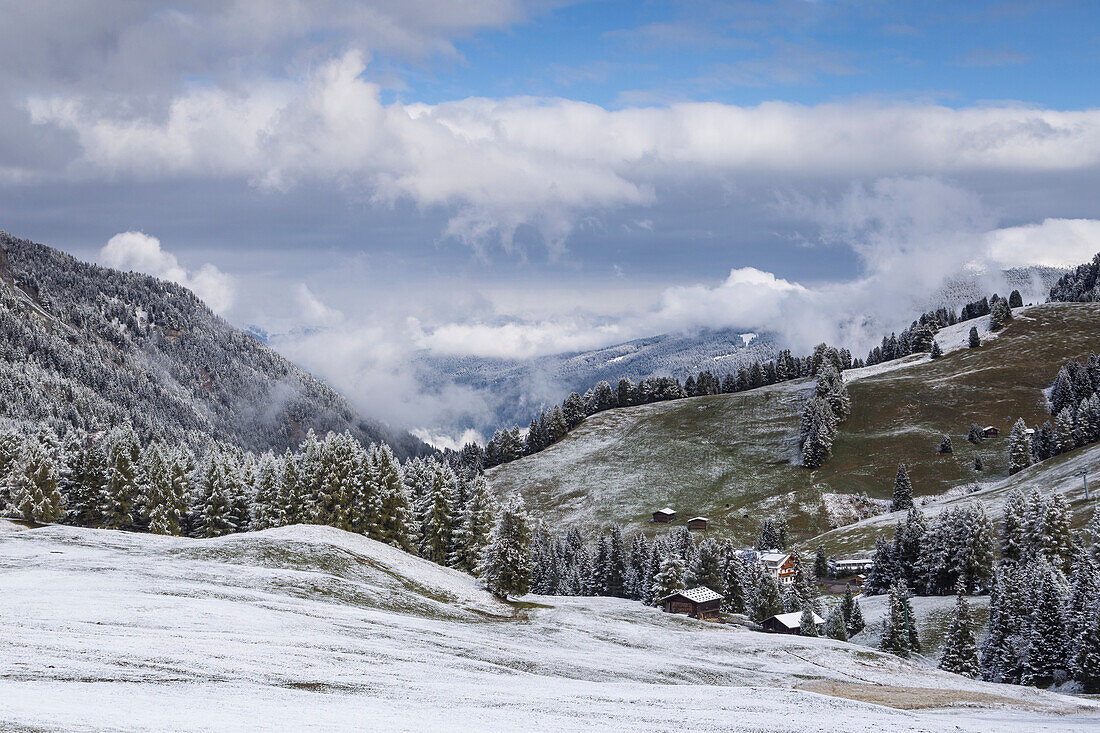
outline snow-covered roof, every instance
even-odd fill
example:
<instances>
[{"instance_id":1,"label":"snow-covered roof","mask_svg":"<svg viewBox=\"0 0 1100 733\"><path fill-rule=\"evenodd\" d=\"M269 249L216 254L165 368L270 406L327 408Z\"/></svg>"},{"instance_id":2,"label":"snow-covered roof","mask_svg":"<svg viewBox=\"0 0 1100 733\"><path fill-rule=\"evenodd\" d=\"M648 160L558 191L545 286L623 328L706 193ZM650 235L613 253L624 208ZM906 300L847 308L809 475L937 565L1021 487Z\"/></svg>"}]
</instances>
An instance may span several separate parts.
<instances>
[{"instance_id":1,"label":"snow-covered roof","mask_svg":"<svg viewBox=\"0 0 1100 733\"><path fill-rule=\"evenodd\" d=\"M792 613L779 614L772 617L783 626L790 629L800 628L800 624L802 613L801 611L791 612ZM815 624L824 624L825 620L815 613L813 615Z\"/></svg>"},{"instance_id":2,"label":"snow-covered roof","mask_svg":"<svg viewBox=\"0 0 1100 733\"><path fill-rule=\"evenodd\" d=\"M675 514L675 512L672 508L665 507L653 513L660 514Z\"/></svg>"},{"instance_id":3,"label":"snow-covered roof","mask_svg":"<svg viewBox=\"0 0 1100 733\"><path fill-rule=\"evenodd\" d=\"M845 559L835 560L834 563L837 566L859 566L873 563L873 558L856 558L852 559Z\"/></svg>"},{"instance_id":4,"label":"snow-covered roof","mask_svg":"<svg viewBox=\"0 0 1100 733\"><path fill-rule=\"evenodd\" d=\"M770 552L768 553L761 553L759 557L760 562L767 564L771 564L782 565L791 555L784 553L774 553Z\"/></svg>"},{"instance_id":5,"label":"snow-covered roof","mask_svg":"<svg viewBox=\"0 0 1100 733\"><path fill-rule=\"evenodd\" d=\"M983 428L983 431L989 431L998 429L994 426L990 425Z\"/></svg>"},{"instance_id":6,"label":"snow-covered roof","mask_svg":"<svg viewBox=\"0 0 1100 733\"><path fill-rule=\"evenodd\" d=\"M662 599L666 600L675 596L681 596L693 602L700 603L717 600L721 600L722 596L709 588L701 586L687 590L678 591Z\"/></svg>"},{"instance_id":7,"label":"snow-covered roof","mask_svg":"<svg viewBox=\"0 0 1100 733\"><path fill-rule=\"evenodd\" d=\"M700 516L696 517L695 517L688 520L689 522L696 521L702 521L706 522L709 521L707 517Z\"/></svg>"}]
</instances>

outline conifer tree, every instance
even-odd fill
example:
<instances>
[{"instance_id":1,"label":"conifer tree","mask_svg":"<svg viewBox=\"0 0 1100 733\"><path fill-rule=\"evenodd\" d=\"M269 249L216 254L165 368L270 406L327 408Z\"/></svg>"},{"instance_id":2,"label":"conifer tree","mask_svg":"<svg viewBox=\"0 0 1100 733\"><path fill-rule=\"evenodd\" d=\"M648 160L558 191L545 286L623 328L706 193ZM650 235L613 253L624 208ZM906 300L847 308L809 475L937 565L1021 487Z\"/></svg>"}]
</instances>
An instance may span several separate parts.
<instances>
[{"instance_id":1,"label":"conifer tree","mask_svg":"<svg viewBox=\"0 0 1100 733\"><path fill-rule=\"evenodd\" d=\"M893 488L893 499L891 505L891 511L903 511L913 507L913 488L904 463L899 463Z\"/></svg>"},{"instance_id":2,"label":"conifer tree","mask_svg":"<svg viewBox=\"0 0 1100 733\"><path fill-rule=\"evenodd\" d=\"M684 589L684 578L686 571L686 565L677 553L673 552L667 555L661 563L660 568L653 580L652 593L652 601L656 604L669 595Z\"/></svg>"},{"instance_id":3,"label":"conifer tree","mask_svg":"<svg viewBox=\"0 0 1100 733\"><path fill-rule=\"evenodd\" d=\"M873 595L885 593L899 579L900 571L893 546L885 537L880 535L876 539L876 550L872 559L872 566L865 580L864 589L867 593Z\"/></svg>"},{"instance_id":4,"label":"conifer tree","mask_svg":"<svg viewBox=\"0 0 1100 733\"><path fill-rule=\"evenodd\" d=\"M933 340L931 345L930 352L930 359L937 359L943 356L943 352L940 346L937 341Z\"/></svg>"},{"instance_id":5,"label":"conifer tree","mask_svg":"<svg viewBox=\"0 0 1100 733\"><path fill-rule=\"evenodd\" d=\"M861 632L865 627L865 623L860 606L852 594L851 587L846 584L845 592L840 605L848 637L850 638Z\"/></svg>"},{"instance_id":6,"label":"conifer tree","mask_svg":"<svg viewBox=\"0 0 1100 733\"><path fill-rule=\"evenodd\" d=\"M1074 415L1072 407L1068 406L1057 412L1054 423L1054 450L1057 455L1073 450L1076 446L1076 438L1074 432ZM1015 460L1015 450L1013 450L1013 457Z\"/></svg>"},{"instance_id":7,"label":"conifer tree","mask_svg":"<svg viewBox=\"0 0 1100 733\"><path fill-rule=\"evenodd\" d=\"M848 641L849 638L844 617L840 605L833 605L828 614L823 629L825 637L840 641Z\"/></svg>"},{"instance_id":8,"label":"conifer tree","mask_svg":"<svg viewBox=\"0 0 1100 733\"><path fill-rule=\"evenodd\" d=\"M1065 599L1061 582L1055 570L1048 565L1036 569L1036 586L1026 639L1027 644L1021 682L1026 685L1045 686L1057 681L1066 673L1068 641L1066 637L1066 622L1064 610Z\"/></svg>"},{"instance_id":9,"label":"conifer tree","mask_svg":"<svg viewBox=\"0 0 1100 733\"><path fill-rule=\"evenodd\" d=\"M943 435L941 439L938 450L939 453L944 454L949 454L953 453L953 447L951 437L948 435Z\"/></svg>"},{"instance_id":10,"label":"conifer tree","mask_svg":"<svg viewBox=\"0 0 1100 733\"><path fill-rule=\"evenodd\" d=\"M814 576L819 579L828 577L828 560L823 547L819 545L816 550L813 568Z\"/></svg>"},{"instance_id":11,"label":"conifer tree","mask_svg":"<svg viewBox=\"0 0 1100 733\"><path fill-rule=\"evenodd\" d=\"M979 348L981 345L981 340L976 326L970 329L968 340L969 348Z\"/></svg>"},{"instance_id":12,"label":"conifer tree","mask_svg":"<svg viewBox=\"0 0 1100 733\"><path fill-rule=\"evenodd\" d=\"M485 548L491 540L495 517L498 511L487 481L479 475L474 481L465 506L460 530L454 538L456 550L452 563L455 567L470 572L475 572Z\"/></svg>"},{"instance_id":13,"label":"conifer tree","mask_svg":"<svg viewBox=\"0 0 1100 733\"><path fill-rule=\"evenodd\" d=\"M724 593L723 608L730 613L743 614L747 612L747 599L744 563L735 555L728 553L723 567L723 576L722 583L724 587Z\"/></svg>"},{"instance_id":14,"label":"conifer tree","mask_svg":"<svg viewBox=\"0 0 1100 733\"><path fill-rule=\"evenodd\" d=\"M512 494L504 504L479 568L479 575L485 583L488 591L499 598L506 600L509 596L522 596L528 592L531 579L530 554L530 532L528 520L522 498L519 494Z\"/></svg>"},{"instance_id":15,"label":"conifer tree","mask_svg":"<svg viewBox=\"0 0 1100 733\"><path fill-rule=\"evenodd\" d=\"M101 517L100 502L107 480L107 457L102 440L93 440L79 450L72 473L69 489L65 497L66 512L65 521L73 525L87 527L99 526ZM0 507L4 500L0 497Z\"/></svg>"},{"instance_id":16,"label":"conifer tree","mask_svg":"<svg viewBox=\"0 0 1100 733\"><path fill-rule=\"evenodd\" d=\"M139 451L137 437L131 428L127 427L116 431L112 435L108 453L107 480L100 498L100 508L103 526L110 529L119 529L127 527L133 523L137 490L137 466Z\"/></svg>"},{"instance_id":17,"label":"conifer tree","mask_svg":"<svg viewBox=\"0 0 1100 733\"><path fill-rule=\"evenodd\" d=\"M58 487L59 475L57 461L36 438L26 439L16 462L9 467L10 505L15 515L27 522L48 523L59 521L63 513L63 500Z\"/></svg>"},{"instance_id":18,"label":"conifer tree","mask_svg":"<svg viewBox=\"0 0 1100 733\"><path fill-rule=\"evenodd\" d=\"M1095 692L1100 691L1100 596L1094 596L1092 603L1087 610L1087 614L1081 621L1078 634L1074 640L1076 651L1073 668L1074 677L1083 687L1086 692Z\"/></svg>"},{"instance_id":19,"label":"conifer tree","mask_svg":"<svg viewBox=\"0 0 1100 733\"><path fill-rule=\"evenodd\" d=\"M431 484L422 509L422 523L423 531L420 548L421 556L440 564L447 564L452 546L452 537L454 510L452 504L454 476L450 468L445 464L433 462L431 468Z\"/></svg>"},{"instance_id":20,"label":"conifer tree","mask_svg":"<svg viewBox=\"0 0 1100 733\"><path fill-rule=\"evenodd\" d=\"M1007 302L1003 298L998 298L991 304L990 321L990 330L997 331L1007 325L1012 319L1012 314Z\"/></svg>"},{"instance_id":21,"label":"conifer tree","mask_svg":"<svg viewBox=\"0 0 1100 733\"><path fill-rule=\"evenodd\" d=\"M707 587L716 592L724 595L725 591L722 561L717 543L713 540L707 538L699 545L694 562L689 573L691 585Z\"/></svg>"},{"instance_id":22,"label":"conifer tree","mask_svg":"<svg viewBox=\"0 0 1100 733\"><path fill-rule=\"evenodd\" d=\"M883 628L880 643L880 649L906 658L913 652L919 653L921 649L918 638L907 587L903 579L889 589L888 615L883 619Z\"/></svg>"},{"instance_id":23,"label":"conifer tree","mask_svg":"<svg viewBox=\"0 0 1100 733\"><path fill-rule=\"evenodd\" d=\"M955 612L945 643L938 668L975 679L980 674L980 666L971 613L965 595L965 587L961 580L957 588L957 598Z\"/></svg>"},{"instance_id":24,"label":"conifer tree","mask_svg":"<svg viewBox=\"0 0 1100 733\"><path fill-rule=\"evenodd\" d=\"M632 539L629 558L630 568L629 580L627 587L629 597L635 600L645 601L647 593L646 583L650 549L648 541L643 533L639 532Z\"/></svg>"},{"instance_id":25,"label":"conifer tree","mask_svg":"<svg viewBox=\"0 0 1100 733\"><path fill-rule=\"evenodd\" d=\"M279 470L276 457L270 452L264 454L260 459L255 478L255 497L254 528L260 530L281 525L282 516L281 507L278 502L280 493Z\"/></svg>"},{"instance_id":26,"label":"conifer tree","mask_svg":"<svg viewBox=\"0 0 1100 733\"><path fill-rule=\"evenodd\" d=\"M401 466L387 444L371 446L369 456L376 482L374 493L377 497L378 517L375 523L378 540L406 551L411 551L413 544L414 517ZM468 560L467 567L472 569L476 563L474 559L487 541L489 516L492 509L488 502L488 490L482 477L474 481L474 491L482 491L474 511L474 519L482 525L467 531L466 523L470 518L470 505L468 496L462 522L467 543Z\"/></svg>"},{"instance_id":27,"label":"conifer tree","mask_svg":"<svg viewBox=\"0 0 1100 733\"><path fill-rule=\"evenodd\" d=\"M1008 301L1008 306L1011 308L1023 307L1022 295L1018 289L1014 289L1010 294Z\"/></svg>"},{"instance_id":28,"label":"conifer tree","mask_svg":"<svg viewBox=\"0 0 1100 733\"><path fill-rule=\"evenodd\" d=\"M769 572L764 572L760 576L754 600L752 618L758 623L772 616L784 612L777 579Z\"/></svg>"},{"instance_id":29,"label":"conifer tree","mask_svg":"<svg viewBox=\"0 0 1100 733\"><path fill-rule=\"evenodd\" d=\"M624 542L620 528L616 525L611 528L608 536L606 561L604 573L605 592L611 597L625 597L625 586L627 570L627 560Z\"/></svg>"},{"instance_id":30,"label":"conifer tree","mask_svg":"<svg viewBox=\"0 0 1100 733\"><path fill-rule=\"evenodd\" d=\"M820 635L818 631L815 614L811 605L807 604L802 610L799 633L801 636L816 637Z\"/></svg>"},{"instance_id":31,"label":"conifer tree","mask_svg":"<svg viewBox=\"0 0 1100 733\"><path fill-rule=\"evenodd\" d=\"M210 538L232 533L236 528L233 519L232 494L230 485L229 468L225 457L219 447L214 446L208 454L200 485L198 489L198 502L196 508L196 526L197 536L201 538Z\"/></svg>"}]
</instances>

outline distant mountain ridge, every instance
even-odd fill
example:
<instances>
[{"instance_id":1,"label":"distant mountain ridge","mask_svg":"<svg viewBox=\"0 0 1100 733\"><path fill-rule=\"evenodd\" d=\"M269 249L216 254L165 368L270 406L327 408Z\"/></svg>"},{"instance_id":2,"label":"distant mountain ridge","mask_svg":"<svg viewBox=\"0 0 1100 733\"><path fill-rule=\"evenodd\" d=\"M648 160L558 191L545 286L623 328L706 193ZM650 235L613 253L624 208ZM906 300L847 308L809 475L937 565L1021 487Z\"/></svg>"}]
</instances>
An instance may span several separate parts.
<instances>
[{"instance_id":1,"label":"distant mountain ridge","mask_svg":"<svg viewBox=\"0 0 1100 733\"><path fill-rule=\"evenodd\" d=\"M50 424L60 432L69 426L95 432L129 421L142 437L179 441L202 435L253 450L280 450L297 444L309 429L348 431L363 442L387 441L400 456L419 454L429 450L420 440L359 416L345 398L250 335L227 324L186 288L142 274L121 272L82 262L48 246L0 233L0 416L19 422Z\"/></svg>"},{"instance_id":2,"label":"distant mountain ridge","mask_svg":"<svg viewBox=\"0 0 1100 733\"><path fill-rule=\"evenodd\" d=\"M423 352L413 364L418 378L427 390L437 389L448 381L483 391L490 403L494 418L475 428L491 433L494 428L515 424L525 426L540 409L560 402L571 392L583 393L603 379L614 384L623 376L635 381L652 376L672 376L682 379L706 369L723 375L751 362L773 358L778 350L772 335L732 329L721 329L679 334L662 334L589 351L573 352L527 359L497 359L467 356L437 356Z\"/></svg>"}]
</instances>

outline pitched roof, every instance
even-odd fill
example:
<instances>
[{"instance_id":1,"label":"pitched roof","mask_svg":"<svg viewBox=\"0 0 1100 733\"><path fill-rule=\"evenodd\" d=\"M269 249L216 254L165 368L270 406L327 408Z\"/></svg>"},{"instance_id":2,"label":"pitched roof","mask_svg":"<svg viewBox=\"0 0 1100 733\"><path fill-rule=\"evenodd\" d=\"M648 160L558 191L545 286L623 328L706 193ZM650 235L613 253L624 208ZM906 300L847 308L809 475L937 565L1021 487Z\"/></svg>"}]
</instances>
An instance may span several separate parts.
<instances>
[{"instance_id":1,"label":"pitched roof","mask_svg":"<svg viewBox=\"0 0 1100 733\"><path fill-rule=\"evenodd\" d=\"M759 556L759 561L766 564L782 565L790 556L790 554L784 553L761 553Z\"/></svg>"},{"instance_id":2,"label":"pitched roof","mask_svg":"<svg viewBox=\"0 0 1100 733\"><path fill-rule=\"evenodd\" d=\"M698 516L700 517L695 517L688 520L689 522L696 521L702 521L706 522L709 521L707 517Z\"/></svg>"},{"instance_id":3,"label":"pitched roof","mask_svg":"<svg viewBox=\"0 0 1100 733\"><path fill-rule=\"evenodd\" d=\"M679 591L671 594L661 600L664 601L677 596L680 596L697 603L702 603L710 601L722 599L722 596L709 588L700 586L692 589Z\"/></svg>"},{"instance_id":4,"label":"pitched roof","mask_svg":"<svg viewBox=\"0 0 1100 733\"><path fill-rule=\"evenodd\" d=\"M802 613L801 611L792 612L790 613L780 614L770 617L789 629L800 628L800 624ZM815 624L824 624L826 621L814 612L813 616Z\"/></svg>"},{"instance_id":5,"label":"pitched roof","mask_svg":"<svg viewBox=\"0 0 1100 733\"><path fill-rule=\"evenodd\" d=\"M666 507L655 512L655 514L675 514L676 512L670 508Z\"/></svg>"}]
</instances>

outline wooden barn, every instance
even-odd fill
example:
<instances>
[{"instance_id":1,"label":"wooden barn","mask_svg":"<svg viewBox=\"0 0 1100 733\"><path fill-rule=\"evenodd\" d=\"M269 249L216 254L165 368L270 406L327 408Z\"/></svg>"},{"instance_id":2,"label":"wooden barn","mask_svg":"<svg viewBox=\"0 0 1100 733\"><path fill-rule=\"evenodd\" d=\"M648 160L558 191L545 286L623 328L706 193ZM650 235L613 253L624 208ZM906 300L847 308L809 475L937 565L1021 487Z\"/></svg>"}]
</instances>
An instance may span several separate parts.
<instances>
[{"instance_id":1,"label":"wooden barn","mask_svg":"<svg viewBox=\"0 0 1100 733\"><path fill-rule=\"evenodd\" d=\"M656 523L668 523L674 520L676 516L676 512L670 508L666 507L652 513L652 521Z\"/></svg>"},{"instance_id":2,"label":"wooden barn","mask_svg":"<svg viewBox=\"0 0 1100 733\"><path fill-rule=\"evenodd\" d=\"M709 520L705 517L695 517L687 520L687 528L691 531L705 531Z\"/></svg>"},{"instance_id":3,"label":"wooden barn","mask_svg":"<svg viewBox=\"0 0 1100 733\"><path fill-rule=\"evenodd\" d=\"M982 433L983 437L995 437L999 436L999 429L994 426L987 426L982 429Z\"/></svg>"},{"instance_id":4,"label":"wooden barn","mask_svg":"<svg viewBox=\"0 0 1100 733\"><path fill-rule=\"evenodd\" d=\"M705 620L713 619L718 617L722 600L721 595L707 587L697 587L691 589L676 592L661 599L662 609L666 612L684 614L694 618Z\"/></svg>"},{"instance_id":5,"label":"wooden barn","mask_svg":"<svg viewBox=\"0 0 1100 733\"><path fill-rule=\"evenodd\" d=\"M796 635L800 633L800 627L802 611L796 611L794 612L776 615L764 620L761 625L766 632L773 633L793 634ZM813 616L815 624L818 628L819 632L825 621L814 612Z\"/></svg>"}]
</instances>

